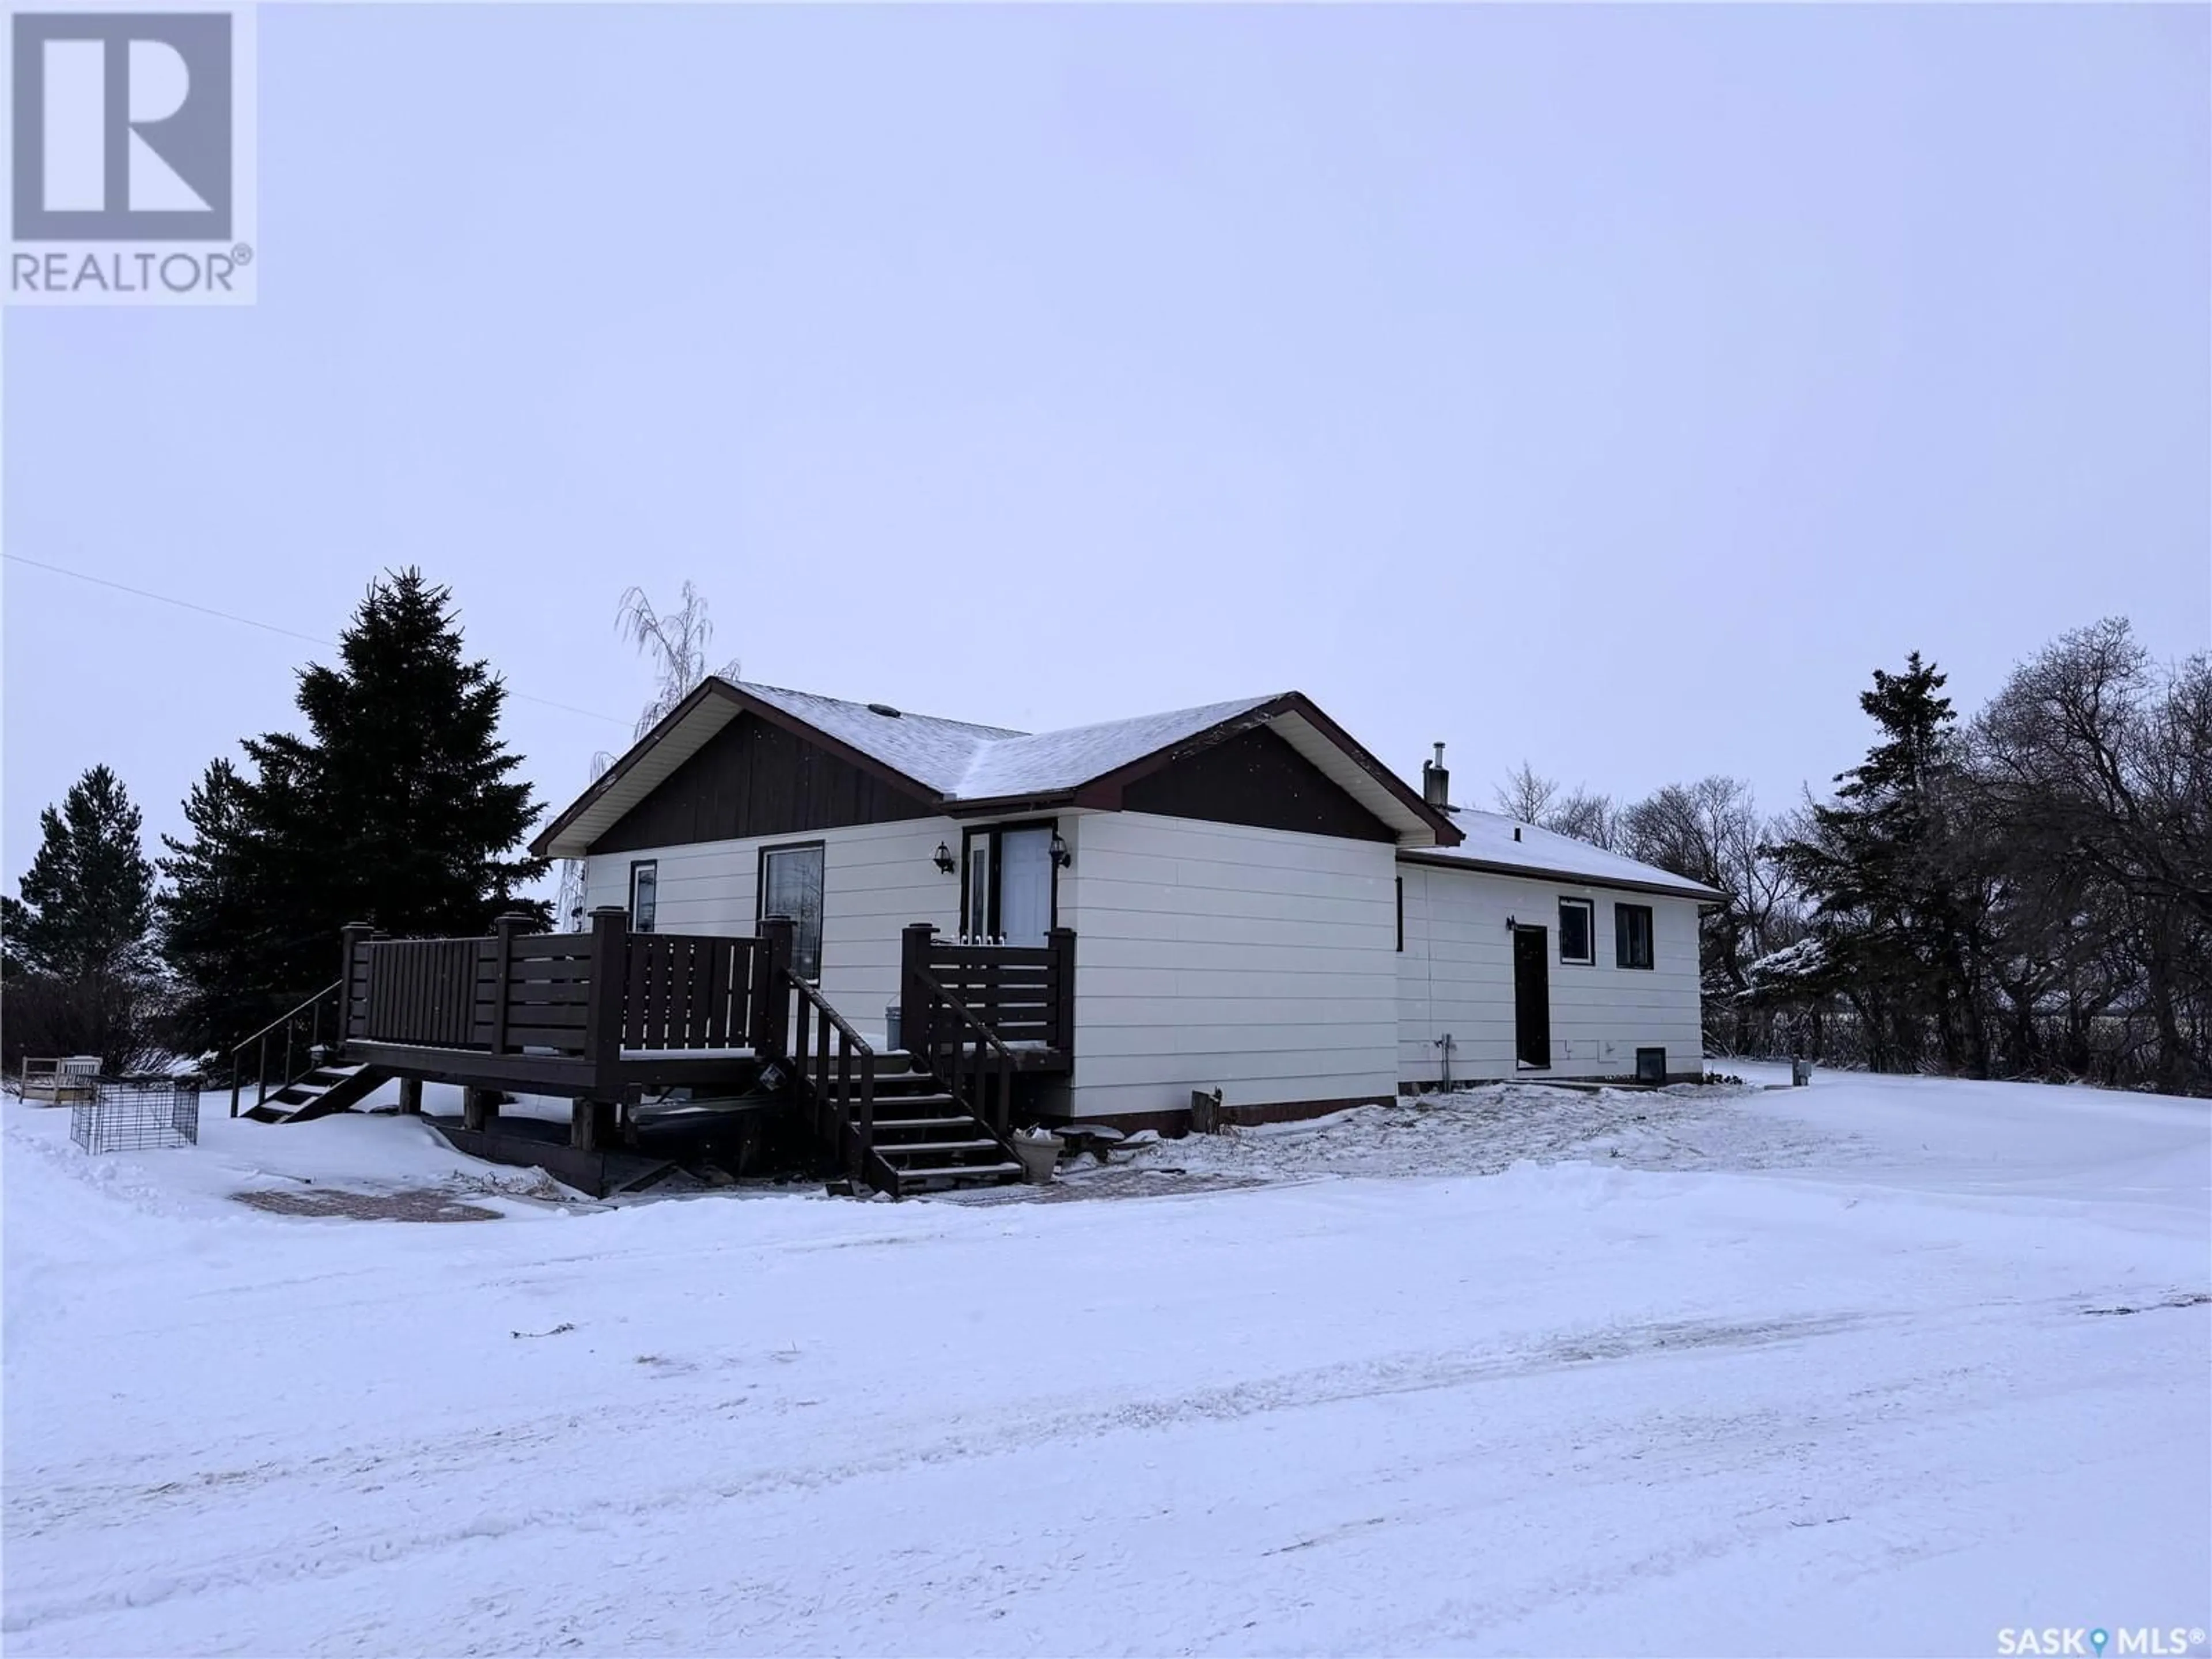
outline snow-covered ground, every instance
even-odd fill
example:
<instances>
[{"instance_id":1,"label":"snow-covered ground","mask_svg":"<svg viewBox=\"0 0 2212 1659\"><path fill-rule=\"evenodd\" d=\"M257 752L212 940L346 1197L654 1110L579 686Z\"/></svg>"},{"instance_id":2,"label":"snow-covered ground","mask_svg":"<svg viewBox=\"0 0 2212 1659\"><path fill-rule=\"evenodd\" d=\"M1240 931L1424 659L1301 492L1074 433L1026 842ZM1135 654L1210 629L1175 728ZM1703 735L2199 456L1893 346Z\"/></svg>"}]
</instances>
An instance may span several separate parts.
<instances>
[{"instance_id":1,"label":"snow-covered ground","mask_svg":"<svg viewBox=\"0 0 2212 1659\"><path fill-rule=\"evenodd\" d=\"M1103 1201L854 1203L797 1191L588 1207L452 1153L418 1124L379 1117L267 1127L210 1116L199 1149L88 1161L66 1139L66 1113L5 1104L5 1645L27 1653L1018 1652L1996 1653L2021 1632L2155 1630L2203 1649L2212 1563L2212 1135L2204 1103L2049 1088L1821 1076L1809 1091L1589 1094L1510 1088L1156 1149L1136 1165L1078 1175ZM268 1215L230 1200L240 1189L450 1194L498 1218L438 1226Z\"/></svg>"}]
</instances>

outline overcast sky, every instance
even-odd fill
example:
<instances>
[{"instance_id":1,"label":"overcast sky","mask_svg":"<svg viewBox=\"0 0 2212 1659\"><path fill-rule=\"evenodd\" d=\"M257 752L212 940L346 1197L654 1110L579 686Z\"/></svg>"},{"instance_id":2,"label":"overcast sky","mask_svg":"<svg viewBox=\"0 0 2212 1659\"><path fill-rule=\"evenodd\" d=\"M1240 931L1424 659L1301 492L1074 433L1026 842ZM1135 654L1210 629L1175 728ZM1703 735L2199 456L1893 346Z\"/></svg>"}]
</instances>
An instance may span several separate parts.
<instances>
[{"instance_id":1,"label":"overcast sky","mask_svg":"<svg viewBox=\"0 0 2212 1659\"><path fill-rule=\"evenodd\" d=\"M5 321L6 550L329 639L378 568L415 562L456 591L471 644L520 692L617 718L515 703L505 729L552 807L581 787L594 749L622 747L650 677L611 629L620 590L698 582L749 678L1032 730L1297 687L1406 775L1443 738L1465 801L1516 761L1624 796L1715 770L1746 776L1776 809L1863 750L1856 691L1913 647L1937 658L1967 706L2055 632L2118 612L2161 655L2203 647L2212 628L2212 60L2204 7L720 9L268 7L259 22L259 300L251 310L17 310ZM293 673L313 647L9 562L5 568L5 874L11 890L34 848L38 811L93 761L112 763L161 830L198 771L244 733L290 724Z\"/></svg>"}]
</instances>

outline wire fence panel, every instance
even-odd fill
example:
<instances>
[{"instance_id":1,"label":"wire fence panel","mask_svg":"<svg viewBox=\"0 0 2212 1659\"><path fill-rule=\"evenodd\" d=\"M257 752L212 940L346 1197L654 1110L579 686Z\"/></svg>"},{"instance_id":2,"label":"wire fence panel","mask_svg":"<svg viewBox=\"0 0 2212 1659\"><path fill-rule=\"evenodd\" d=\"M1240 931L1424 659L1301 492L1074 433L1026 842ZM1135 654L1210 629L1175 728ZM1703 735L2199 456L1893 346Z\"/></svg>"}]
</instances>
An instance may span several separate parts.
<instances>
[{"instance_id":1,"label":"wire fence panel","mask_svg":"<svg viewBox=\"0 0 2212 1659\"><path fill-rule=\"evenodd\" d=\"M162 1149L197 1144L200 1089L198 1084L164 1079L100 1079L94 1085L94 1098L71 1105L71 1138L88 1153Z\"/></svg>"}]
</instances>

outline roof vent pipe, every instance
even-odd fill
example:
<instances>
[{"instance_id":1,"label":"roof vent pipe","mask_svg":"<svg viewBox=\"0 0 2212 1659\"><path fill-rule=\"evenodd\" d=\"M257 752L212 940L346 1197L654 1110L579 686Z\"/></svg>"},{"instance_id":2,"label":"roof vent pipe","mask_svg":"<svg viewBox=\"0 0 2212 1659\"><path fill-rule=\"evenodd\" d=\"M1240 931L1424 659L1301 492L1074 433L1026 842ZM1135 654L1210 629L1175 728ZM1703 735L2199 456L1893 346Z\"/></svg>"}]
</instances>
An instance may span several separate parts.
<instances>
[{"instance_id":1,"label":"roof vent pipe","mask_svg":"<svg viewBox=\"0 0 2212 1659\"><path fill-rule=\"evenodd\" d=\"M1449 810L1449 774L1443 763L1444 743L1439 742L1434 744L1434 759L1423 763L1422 779L1424 800L1428 806L1441 811Z\"/></svg>"}]
</instances>

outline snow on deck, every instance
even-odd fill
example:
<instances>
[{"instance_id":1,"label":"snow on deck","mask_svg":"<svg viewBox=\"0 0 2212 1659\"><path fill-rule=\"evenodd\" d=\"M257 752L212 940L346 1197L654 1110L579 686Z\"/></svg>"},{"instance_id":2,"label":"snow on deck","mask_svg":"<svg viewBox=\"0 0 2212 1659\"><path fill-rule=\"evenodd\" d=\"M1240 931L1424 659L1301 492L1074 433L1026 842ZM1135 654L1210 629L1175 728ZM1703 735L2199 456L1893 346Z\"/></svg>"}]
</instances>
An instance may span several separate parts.
<instances>
[{"instance_id":1,"label":"snow on deck","mask_svg":"<svg viewBox=\"0 0 2212 1659\"><path fill-rule=\"evenodd\" d=\"M259 1158L270 1182L412 1182L453 1163L415 1123L361 1117L295 1126L213 1124L201 1149L88 1161L66 1143L65 1113L4 1105L7 1645L16 1653L1042 1652L1989 1653L2008 1628L2205 1626L2212 1522L2206 1104L2075 1090L1820 1075L1810 1090L1632 1095L1517 1088L1162 1146L1148 1157L1260 1182L1147 1201L994 1205L714 1198L591 1211L496 1199L498 1224L441 1227L264 1215L212 1196L223 1174Z\"/></svg>"}]
</instances>

